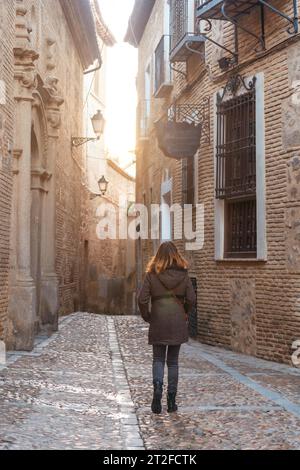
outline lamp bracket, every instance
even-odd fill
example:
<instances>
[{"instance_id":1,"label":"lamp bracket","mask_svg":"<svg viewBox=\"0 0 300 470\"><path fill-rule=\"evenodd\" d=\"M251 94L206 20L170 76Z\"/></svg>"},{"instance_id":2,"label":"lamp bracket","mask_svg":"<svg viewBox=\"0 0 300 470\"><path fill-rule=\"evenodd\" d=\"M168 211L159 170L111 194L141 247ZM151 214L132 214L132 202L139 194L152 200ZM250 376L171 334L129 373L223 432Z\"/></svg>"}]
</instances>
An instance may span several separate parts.
<instances>
[{"instance_id":1,"label":"lamp bracket","mask_svg":"<svg viewBox=\"0 0 300 470\"><path fill-rule=\"evenodd\" d=\"M72 147L79 147L89 142L94 141L98 141L99 139L99 137L92 138L84 137L72 137Z\"/></svg>"}]
</instances>

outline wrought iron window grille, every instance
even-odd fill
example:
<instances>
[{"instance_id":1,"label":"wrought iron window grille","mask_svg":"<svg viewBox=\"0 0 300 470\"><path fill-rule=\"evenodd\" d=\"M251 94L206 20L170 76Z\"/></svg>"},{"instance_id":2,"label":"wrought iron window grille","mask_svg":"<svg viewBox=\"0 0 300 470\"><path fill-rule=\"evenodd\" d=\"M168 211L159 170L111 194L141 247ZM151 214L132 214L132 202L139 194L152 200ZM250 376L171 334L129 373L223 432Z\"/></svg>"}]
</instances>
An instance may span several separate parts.
<instances>
[{"instance_id":1,"label":"wrought iron window grille","mask_svg":"<svg viewBox=\"0 0 300 470\"><path fill-rule=\"evenodd\" d=\"M227 224L225 236L225 256L228 258L256 258L257 254L257 232L256 199L255 198L243 201L234 201L226 203L227 218Z\"/></svg>"},{"instance_id":2,"label":"wrought iron window grille","mask_svg":"<svg viewBox=\"0 0 300 470\"><path fill-rule=\"evenodd\" d=\"M178 123L181 122L185 122L189 124L194 124L195 126L202 125L202 138L201 136L202 143L209 144L210 142L210 97L205 97L207 98L203 98L201 103L197 105L191 104L173 104L168 110L166 119L169 121Z\"/></svg>"},{"instance_id":3,"label":"wrought iron window grille","mask_svg":"<svg viewBox=\"0 0 300 470\"><path fill-rule=\"evenodd\" d=\"M257 39L258 47L254 50L258 53L266 50L265 35L265 11L268 9L282 18L283 18L290 24L286 31L291 35L299 33L299 22L297 0L291 0L293 4L293 16L291 17L272 5L272 1L260 0L199 0L199 4L197 8L197 21L206 21L207 23L205 38L230 54L231 58L220 62L220 66L223 70L229 68L229 66L238 64L239 57L238 52L239 47L238 32L239 29L245 32L249 35ZM231 23L235 26L234 50L226 48L221 44L213 40L208 34L212 29L212 21L214 19L227 21ZM255 7L259 7L260 23L260 34L258 35L242 24L239 19L249 13Z\"/></svg>"},{"instance_id":4,"label":"wrought iron window grille","mask_svg":"<svg viewBox=\"0 0 300 470\"><path fill-rule=\"evenodd\" d=\"M239 74L230 78L223 90L217 97L217 118L216 191L216 199L244 199L256 195L256 92L255 88L256 82L256 77L247 83ZM229 99L225 100L226 94L229 94Z\"/></svg>"},{"instance_id":5,"label":"wrought iron window grille","mask_svg":"<svg viewBox=\"0 0 300 470\"><path fill-rule=\"evenodd\" d=\"M230 77L227 82L223 89L222 93L218 93L217 95L217 99L218 103L222 102L227 94L229 94L234 97L236 96L239 91L247 91L249 92L254 90L256 85L256 83L257 79L255 75L251 80L247 82L244 77L243 77L239 74L235 74Z\"/></svg>"}]
</instances>

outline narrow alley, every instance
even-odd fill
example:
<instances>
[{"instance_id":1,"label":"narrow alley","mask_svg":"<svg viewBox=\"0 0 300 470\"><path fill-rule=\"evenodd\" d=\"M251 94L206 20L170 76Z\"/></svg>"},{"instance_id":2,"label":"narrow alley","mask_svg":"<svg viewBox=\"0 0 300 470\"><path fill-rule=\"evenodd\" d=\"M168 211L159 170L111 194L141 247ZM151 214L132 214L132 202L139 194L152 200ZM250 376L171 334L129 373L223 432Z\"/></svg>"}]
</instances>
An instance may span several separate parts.
<instances>
[{"instance_id":1,"label":"narrow alley","mask_svg":"<svg viewBox=\"0 0 300 470\"><path fill-rule=\"evenodd\" d=\"M151 385L151 349L147 344L147 326L139 317L119 316L103 316L81 313L61 318L59 332L48 339L37 337L34 351L27 353L16 352L9 353L7 366L0 369L0 412L1 416L0 435L0 449L147 449L300 449L300 370L204 345L192 340L183 347L181 354L181 368L178 399L180 412L171 415L167 414L165 403L162 415L153 415L150 409Z\"/></svg>"}]
</instances>

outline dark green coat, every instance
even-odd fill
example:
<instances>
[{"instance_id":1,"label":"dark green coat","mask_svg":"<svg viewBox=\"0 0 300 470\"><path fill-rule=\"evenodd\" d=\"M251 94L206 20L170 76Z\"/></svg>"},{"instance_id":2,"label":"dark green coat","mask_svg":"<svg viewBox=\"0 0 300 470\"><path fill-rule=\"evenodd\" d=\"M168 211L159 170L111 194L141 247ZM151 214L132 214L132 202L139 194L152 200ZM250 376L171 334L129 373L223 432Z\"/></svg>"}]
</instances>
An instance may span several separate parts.
<instances>
[{"instance_id":1,"label":"dark green coat","mask_svg":"<svg viewBox=\"0 0 300 470\"><path fill-rule=\"evenodd\" d=\"M142 287L138 296L138 303L141 314L144 320L150 324L149 331L149 344L178 345L188 341L188 324L186 315L182 306L178 302L186 302L188 306L188 310L191 311L195 304L196 298L194 290L187 270L171 267L158 275L155 273L147 273ZM177 302L168 289L171 289L178 298Z\"/></svg>"}]
</instances>

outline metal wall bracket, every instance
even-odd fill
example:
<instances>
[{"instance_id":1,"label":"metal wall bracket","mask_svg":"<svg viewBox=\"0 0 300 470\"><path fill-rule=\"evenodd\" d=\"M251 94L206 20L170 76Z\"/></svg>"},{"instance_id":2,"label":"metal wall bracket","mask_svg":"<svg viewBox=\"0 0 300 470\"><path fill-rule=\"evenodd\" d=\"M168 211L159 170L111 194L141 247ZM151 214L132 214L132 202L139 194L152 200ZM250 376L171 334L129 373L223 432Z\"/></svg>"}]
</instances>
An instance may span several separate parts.
<instances>
[{"instance_id":1,"label":"metal wall bracket","mask_svg":"<svg viewBox=\"0 0 300 470\"><path fill-rule=\"evenodd\" d=\"M226 9L228 0L225 0L223 4L222 3L221 11L224 18L224 19L233 24L239 29L240 29L245 32L249 35L253 37L258 41L260 45L261 51L265 50L265 43L264 24L264 9L262 4L261 7L261 35L259 36L254 33L250 30L244 26L241 25L236 17L230 17L227 13ZM260 52L257 48L255 52Z\"/></svg>"},{"instance_id":2,"label":"metal wall bracket","mask_svg":"<svg viewBox=\"0 0 300 470\"><path fill-rule=\"evenodd\" d=\"M290 16L274 7L269 0L257 0L249 2L245 1L245 5L240 2L234 2L231 0L215 1L217 0L209 0L202 5L206 13L201 17L201 6L197 8L198 13L197 22L201 21L205 21L208 25L203 35L206 39L227 52L234 58L231 60L224 60L223 67L228 69L230 65L238 64L239 56L239 47L238 30L241 30L257 40L259 45L254 51L258 53L266 50L265 21L265 11L268 9L286 20L289 24L287 31L291 35L299 33L298 0L291 0L293 4L293 16ZM230 50L212 39L208 34L212 29L212 19L220 20L224 20L229 22L235 26L235 50ZM260 24L261 32L258 36L245 25L242 25L239 19L250 13L251 10L256 7L260 8Z\"/></svg>"},{"instance_id":3,"label":"metal wall bracket","mask_svg":"<svg viewBox=\"0 0 300 470\"><path fill-rule=\"evenodd\" d=\"M187 78L187 73L175 68L171 62L170 65L171 70L184 76L185 78L186 80Z\"/></svg>"},{"instance_id":4,"label":"metal wall bracket","mask_svg":"<svg viewBox=\"0 0 300 470\"><path fill-rule=\"evenodd\" d=\"M292 25L288 29L287 27L287 32L292 35L292 34L296 34L299 32L299 28L298 19L299 21L298 13L297 0L293 0L293 5L294 17L292 18L276 8L268 2L264 0L258 0L258 1L261 5L266 7L268 8L276 14L285 19Z\"/></svg>"}]
</instances>

